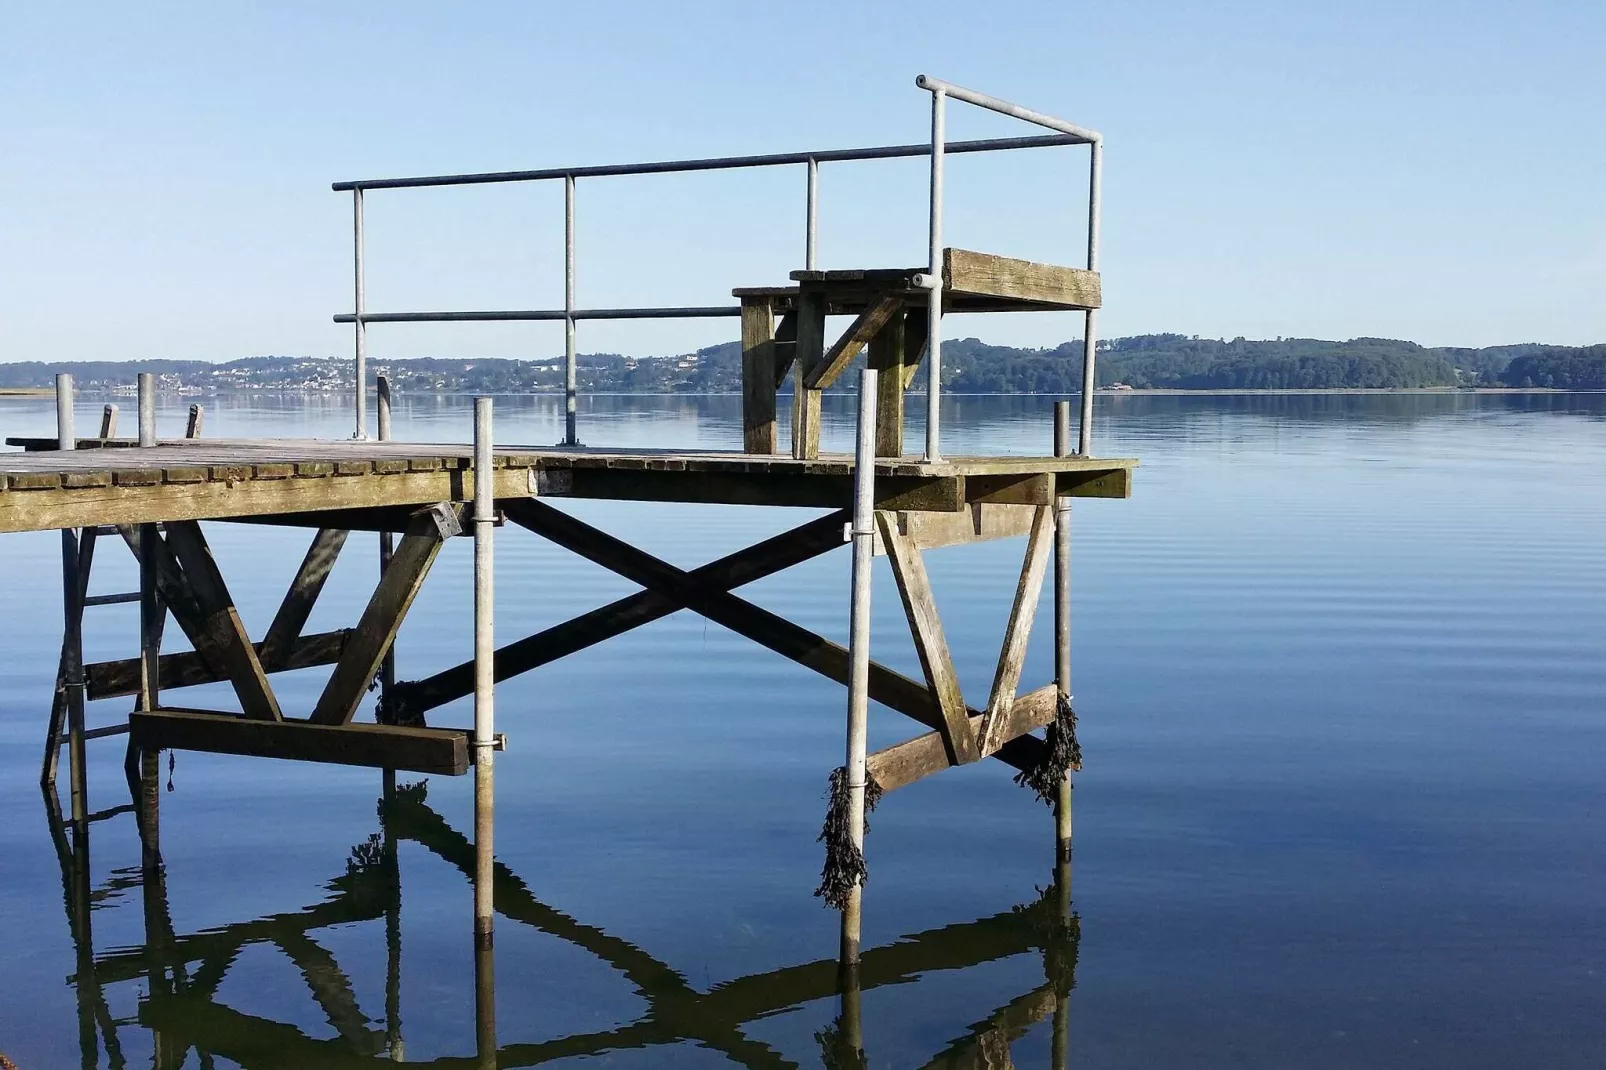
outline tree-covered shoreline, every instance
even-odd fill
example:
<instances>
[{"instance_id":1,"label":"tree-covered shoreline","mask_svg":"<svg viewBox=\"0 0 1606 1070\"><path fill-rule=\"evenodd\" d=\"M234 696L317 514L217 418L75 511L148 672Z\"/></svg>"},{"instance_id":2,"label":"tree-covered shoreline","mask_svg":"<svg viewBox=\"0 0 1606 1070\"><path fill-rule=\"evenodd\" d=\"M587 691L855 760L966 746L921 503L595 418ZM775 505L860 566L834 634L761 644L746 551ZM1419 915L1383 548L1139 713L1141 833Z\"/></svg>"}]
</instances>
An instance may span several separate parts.
<instances>
[{"instance_id":1,"label":"tree-covered shoreline","mask_svg":"<svg viewBox=\"0 0 1606 1070\"><path fill-rule=\"evenodd\" d=\"M1481 348L1431 348L1407 341L1373 338L1332 341L1314 339L1224 340L1174 334L1156 334L1113 339L1098 344L1097 386L1163 390L1366 390L1487 387L1606 390L1606 345L1579 347L1527 344ZM156 372L164 389L196 391L350 391L352 370L349 358L261 356L223 362L160 360L0 363L0 388L48 387L59 370L73 373L80 389L108 392L129 391L138 371ZM1082 342L1037 349L997 346L967 337L943 345L944 388L955 393L1065 395L1080 390ZM732 341L677 356L637 358L614 354L582 354L578 359L580 389L585 392L654 393L739 393L741 352ZM523 393L562 390L561 359L453 358L370 359L370 369L387 374L397 391ZM841 378L838 389L851 388L852 375Z\"/></svg>"}]
</instances>

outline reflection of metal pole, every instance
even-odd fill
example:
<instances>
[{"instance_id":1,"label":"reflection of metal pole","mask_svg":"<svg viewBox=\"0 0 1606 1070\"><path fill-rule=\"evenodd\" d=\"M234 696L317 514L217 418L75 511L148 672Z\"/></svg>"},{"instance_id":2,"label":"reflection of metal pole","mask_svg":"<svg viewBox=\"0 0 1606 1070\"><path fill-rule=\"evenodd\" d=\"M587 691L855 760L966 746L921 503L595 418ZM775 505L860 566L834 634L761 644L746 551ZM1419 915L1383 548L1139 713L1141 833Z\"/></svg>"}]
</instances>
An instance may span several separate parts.
<instances>
[{"instance_id":1,"label":"reflection of metal pole","mask_svg":"<svg viewBox=\"0 0 1606 1070\"><path fill-rule=\"evenodd\" d=\"M400 1002L400 958L401 954L399 862L396 837L393 827L395 798L395 771L386 769L384 773L383 797L381 806L383 839L382 862L387 888L385 927L387 963L386 969L385 1000L386 1040L389 1057L394 1062L405 1062L405 1051L401 1031Z\"/></svg>"},{"instance_id":2,"label":"reflection of metal pole","mask_svg":"<svg viewBox=\"0 0 1606 1070\"><path fill-rule=\"evenodd\" d=\"M850 968L844 961L840 1014L839 1020L842 1038L848 1051L839 1053L847 1058L843 1070L862 1070L867 1064L864 1046L862 1023L862 993L856 960Z\"/></svg>"},{"instance_id":3,"label":"reflection of metal pole","mask_svg":"<svg viewBox=\"0 0 1606 1070\"><path fill-rule=\"evenodd\" d=\"M474 625L475 647L474 677L475 825L476 864L475 877L475 922L476 944L490 945L493 930L494 722L493 538L494 526L492 400L486 396L475 400L474 439Z\"/></svg>"},{"instance_id":4,"label":"reflection of metal pole","mask_svg":"<svg viewBox=\"0 0 1606 1070\"><path fill-rule=\"evenodd\" d=\"M476 1039L477 1065L484 1070L496 1070L498 1059L495 1008L494 971L494 949L489 941L476 941L475 952L475 985Z\"/></svg>"},{"instance_id":5,"label":"reflection of metal pole","mask_svg":"<svg viewBox=\"0 0 1606 1070\"><path fill-rule=\"evenodd\" d=\"M864 839L871 586L873 563L875 444L877 369L866 367L861 370L855 464L854 505L851 531L853 547L850 616L850 659L847 740L845 768L848 799L848 830L853 847L862 854ZM845 969L856 970L859 958L862 914L862 886L856 883L849 891L842 917L840 956Z\"/></svg>"}]
</instances>

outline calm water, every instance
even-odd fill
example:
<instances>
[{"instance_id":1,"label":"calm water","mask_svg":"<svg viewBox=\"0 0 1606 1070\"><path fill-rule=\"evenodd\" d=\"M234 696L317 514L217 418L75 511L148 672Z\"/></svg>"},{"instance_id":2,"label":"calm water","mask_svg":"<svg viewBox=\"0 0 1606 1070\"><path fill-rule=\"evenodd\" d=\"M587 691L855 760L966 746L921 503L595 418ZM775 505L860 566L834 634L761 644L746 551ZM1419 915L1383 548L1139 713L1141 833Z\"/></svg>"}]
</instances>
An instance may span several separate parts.
<instances>
[{"instance_id":1,"label":"calm water","mask_svg":"<svg viewBox=\"0 0 1606 1070\"><path fill-rule=\"evenodd\" d=\"M1046 940L1034 903L1052 868L1052 816L993 762L955 770L887 798L869 834L863 1033L871 1067L994 1066L1005 1042L1017 1066L1048 1066L1055 970L1069 992L1072 1067L1598 1066L1606 1036L1606 396L1122 398L1101 401L1100 453L1142 458L1133 499L1076 505L1074 671L1086 764L1076 789L1075 952ZM151 1065L159 1030L165 1066L350 1066L378 1058L472 1066L475 1053L469 778L432 778L380 817L378 772L181 753L161 802L165 881L143 883L132 816L93 825L88 920L78 919L35 779L59 637L59 541L44 533L0 541L7 594L0 620L0 1048L23 1068ZM834 916L815 899L825 775L841 758L845 698L842 689L691 614L679 614L500 687L497 712L511 749L498 760L497 1040L502 1065L832 1066ZM1021 554L1019 541L931 552L928 560L968 696L983 701ZM498 537L498 637L511 640L630 592L625 582L510 527ZM577 502L573 512L688 568L801 521L807 512ZM732 446L741 440L735 399L595 399L582 424L589 443ZM449 545L401 635L399 675L418 678L470 655L469 544ZM305 547L306 533L214 524L212 541L251 630L260 635ZM753 600L839 639L846 634L846 551L747 588ZM954 399L948 448L1041 452L1050 434L1046 400ZM344 434L344 411L294 399L209 400L208 435ZM353 536L309 629L353 622L376 571L371 536ZM398 438L465 440L467 401L427 398L399 406ZM877 657L919 673L884 562L875 586ZM552 399L500 399L499 439L543 443L558 435ZM90 660L134 654L135 606L90 610ZM125 804L119 740L91 741L91 807ZM4 401L4 433L50 433L48 404ZM309 709L322 675L314 669L275 680L287 710ZM94 590L130 589L133 558L107 545ZM1049 682L1051 627L1034 636L1023 687ZM895 713L874 710L872 747L913 733ZM91 705L90 725L121 719L127 699ZM433 715L436 723L469 723L462 702ZM846 445L846 413L834 412L827 435ZM229 701L203 687L193 705Z\"/></svg>"}]
</instances>

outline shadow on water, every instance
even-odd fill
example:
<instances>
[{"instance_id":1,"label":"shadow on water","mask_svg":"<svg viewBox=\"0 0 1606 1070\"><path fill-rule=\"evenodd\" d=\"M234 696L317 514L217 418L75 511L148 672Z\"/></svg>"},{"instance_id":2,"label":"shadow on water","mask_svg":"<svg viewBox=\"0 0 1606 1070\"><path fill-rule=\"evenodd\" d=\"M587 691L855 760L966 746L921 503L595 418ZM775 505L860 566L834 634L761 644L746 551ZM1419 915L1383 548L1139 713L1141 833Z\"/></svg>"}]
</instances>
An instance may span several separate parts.
<instances>
[{"instance_id":1,"label":"shadow on water","mask_svg":"<svg viewBox=\"0 0 1606 1070\"><path fill-rule=\"evenodd\" d=\"M245 1067L287 1066L325 1068L371 1066L377 1057L405 1061L401 1000L401 874L397 845L415 843L473 880L474 846L427 803L427 782L387 786L377 806L380 830L352 848L345 872L328 882L328 898L304 908L192 933L177 932L169 909L164 866L155 845L154 820L141 811L142 866L117 871L99 888L89 878L89 826L65 823L53 792L45 792L46 814L61 869L67 920L77 959L74 975L82 1067L125 1067L122 1030L149 1030L157 1070L177 1070L194 1054L204 1070L222 1058ZM425 1061L436 1067L526 1067L559 1060L692 1042L749 1068L799 1067L800 1063L745 1033L744 1026L822 999L837 999L836 1018L814 1037L827 1070L867 1067L859 1000L863 992L1033 952L1042 957L1045 981L972 1023L956 1023L965 1033L922 1065L934 1068L993 1070L1012 1066L1010 1046L1035 1026L1052 1019L1053 1067L1066 1066L1069 994L1074 985L1081 921L1070 909L1068 865L1033 901L993 915L907 936L864 952L856 972L833 960L820 960L738 978L699 991L679 972L638 946L541 903L519 876L497 862L493 888L498 915L582 949L623 976L647 1004L645 1014L616 1028L531 1043L496 1046L493 951L476 952L476 1053ZM273 947L293 965L337 1037L315 1039L295 1025L242 1013L219 1001L217 992L242 952L255 944ZM384 920L386 961L383 1029L361 1009L350 976L314 935L331 927ZM143 902L144 944L96 953L90 917L92 907L138 888ZM113 1017L108 991L129 985L146 989L132 1019Z\"/></svg>"}]
</instances>

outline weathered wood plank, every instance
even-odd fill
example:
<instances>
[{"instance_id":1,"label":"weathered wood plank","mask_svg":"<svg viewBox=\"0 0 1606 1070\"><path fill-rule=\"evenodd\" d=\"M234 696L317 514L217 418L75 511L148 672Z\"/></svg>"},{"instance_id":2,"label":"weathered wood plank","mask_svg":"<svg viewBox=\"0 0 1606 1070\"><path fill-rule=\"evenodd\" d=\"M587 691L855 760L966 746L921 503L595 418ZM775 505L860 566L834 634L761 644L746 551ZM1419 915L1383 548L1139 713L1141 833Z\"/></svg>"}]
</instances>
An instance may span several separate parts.
<instances>
[{"instance_id":1,"label":"weathered wood plank","mask_svg":"<svg viewBox=\"0 0 1606 1070\"><path fill-rule=\"evenodd\" d=\"M170 709L146 712L136 711L129 716L133 742L146 749L178 749L403 770L428 774L463 775L471 764L466 730L370 725L324 725L292 720L276 722L255 721L215 712Z\"/></svg>"},{"instance_id":2,"label":"weathered wood plank","mask_svg":"<svg viewBox=\"0 0 1606 1070\"><path fill-rule=\"evenodd\" d=\"M901 301L891 296L883 296L857 317L845 332L808 374L806 384L809 388L822 390L830 387L854 359L903 307Z\"/></svg>"},{"instance_id":3,"label":"weathered wood plank","mask_svg":"<svg viewBox=\"0 0 1606 1070\"><path fill-rule=\"evenodd\" d=\"M198 650L204 650L206 659L224 670L238 697L246 716L256 720L281 721L283 716L256 652L198 524L192 521L177 521L166 524L166 542L180 565L194 600L204 617L204 624L196 637Z\"/></svg>"},{"instance_id":4,"label":"weathered wood plank","mask_svg":"<svg viewBox=\"0 0 1606 1070\"><path fill-rule=\"evenodd\" d=\"M86 696L92 700L138 694L140 689L140 658L132 658L86 664ZM280 663L271 668L265 667L268 672L286 671L329 664L336 662L350 634L350 628L298 637ZM162 655L159 664L158 689L177 688L221 681L228 678L213 669L198 651L187 651ZM263 644L257 644L259 659Z\"/></svg>"},{"instance_id":5,"label":"weathered wood plank","mask_svg":"<svg viewBox=\"0 0 1606 1070\"><path fill-rule=\"evenodd\" d=\"M773 308L768 301L748 299L741 303L742 385L743 440L745 453L768 454L778 452L777 437L775 329Z\"/></svg>"},{"instance_id":6,"label":"weathered wood plank","mask_svg":"<svg viewBox=\"0 0 1606 1070\"><path fill-rule=\"evenodd\" d=\"M900 309L869 341L868 365L878 371L875 446L876 456L901 457L903 453L906 312Z\"/></svg>"},{"instance_id":7,"label":"weathered wood plank","mask_svg":"<svg viewBox=\"0 0 1606 1070\"><path fill-rule=\"evenodd\" d=\"M1035 516L1035 506L976 503L958 513L898 511L892 515L899 531L921 550L926 550L1028 535ZM878 531L873 552L879 557L887 554L885 543Z\"/></svg>"},{"instance_id":8,"label":"weathered wood plank","mask_svg":"<svg viewBox=\"0 0 1606 1070\"><path fill-rule=\"evenodd\" d=\"M266 632L260 650L260 658L267 671L278 670L289 655L301 633L347 538L349 532L339 529L323 529L318 531L297 571L281 604Z\"/></svg>"},{"instance_id":9,"label":"weathered wood plank","mask_svg":"<svg viewBox=\"0 0 1606 1070\"><path fill-rule=\"evenodd\" d=\"M990 753L1006 738L1005 729L1016 693L1036 609L1053 545L1053 513L1050 507L1039 507L1036 512L990 694L983 727L979 734L979 744L983 753Z\"/></svg>"},{"instance_id":10,"label":"weathered wood plank","mask_svg":"<svg viewBox=\"0 0 1606 1070\"><path fill-rule=\"evenodd\" d=\"M1096 309L1101 305L1100 277L1096 272L1005 257L959 249L944 249L944 287L958 294L1005 298L1058 308L1077 309Z\"/></svg>"},{"instance_id":11,"label":"weathered wood plank","mask_svg":"<svg viewBox=\"0 0 1606 1070\"><path fill-rule=\"evenodd\" d=\"M345 725L351 721L376 674L424 580L444 544L444 535L434 519L422 516L401 539L317 703L309 720L319 725Z\"/></svg>"},{"instance_id":12,"label":"weathered wood plank","mask_svg":"<svg viewBox=\"0 0 1606 1070\"><path fill-rule=\"evenodd\" d=\"M798 474L672 473L610 469L574 469L566 490L549 496L601 499L830 508L841 508L852 502L852 474L808 475ZM964 508L965 477L954 476L932 477L878 476L875 484L876 508L957 512Z\"/></svg>"},{"instance_id":13,"label":"weathered wood plank","mask_svg":"<svg viewBox=\"0 0 1606 1070\"><path fill-rule=\"evenodd\" d=\"M931 692L936 698L943 718L939 730L952 764L968 764L981 756L968 719L968 713L928 576L918 547L898 529L896 517L882 511L876 515L878 532L886 548L922 669Z\"/></svg>"},{"instance_id":14,"label":"weathered wood plank","mask_svg":"<svg viewBox=\"0 0 1606 1070\"><path fill-rule=\"evenodd\" d=\"M0 494L0 533L110 524L125 524L289 513L328 509L415 505L465 500L465 469L334 478L214 479L198 483L128 484L84 490ZM494 472L496 497L530 496L534 488L534 469L510 468ZM337 473L352 463L371 468L371 462L337 462ZM59 473L49 478L59 487Z\"/></svg>"},{"instance_id":15,"label":"weathered wood plank","mask_svg":"<svg viewBox=\"0 0 1606 1070\"><path fill-rule=\"evenodd\" d=\"M796 459L813 459L819 456L820 432L821 390L808 388L808 379L824 359L825 303L822 295L805 291L799 298L797 335L793 376L794 390L792 417L792 456Z\"/></svg>"},{"instance_id":16,"label":"weathered wood plank","mask_svg":"<svg viewBox=\"0 0 1606 1070\"><path fill-rule=\"evenodd\" d=\"M929 323L926 311L917 307L912 307L905 314L905 333L903 383L905 390L912 386L918 374L921 362L927 353L929 336Z\"/></svg>"},{"instance_id":17,"label":"weathered wood plank","mask_svg":"<svg viewBox=\"0 0 1606 1070\"><path fill-rule=\"evenodd\" d=\"M773 380L778 387L784 380L796 357L797 327L798 317L794 310L783 315L775 331L773 346L775 357Z\"/></svg>"},{"instance_id":18,"label":"weathered wood plank","mask_svg":"<svg viewBox=\"0 0 1606 1070\"><path fill-rule=\"evenodd\" d=\"M502 647L495 652L493 663L494 680L501 682L686 608L681 602L658 591L644 590ZM842 530L850 515L846 510L839 510L688 572L689 579L726 592L807 561L842 546ZM407 709L422 713L472 693L474 662L470 660L405 686Z\"/></svg>"},{"instance_id":19,"label":"weathered wood plank","mask_svg":"<svg viewBox=\"0 0 1606 1070\"><path fill-rule=\"evenodd\" d=\"M933 731L874 752L867 759L867 769L884 791L893 791L953 765L941 732ZM1050 722L1054 718L1057 688L1051 685L1018 697L1012 703L1002 725L1001 734L1004 738L991 754L1019 768L1021 763L1011 760L1014 752L1034 757L1043 742L1025 734ZM983 714L969 717L969 727L975 733L982 729Z\"/></svg>"},{"instance_id":20,"label":"weathered wood plank","mask_svg":"<svg viewBox=\"0 0 1606 1070\"><path fill-rule=\"evenodd\" d=\"M1121 499L1130 498L1132 493L1132 472L1130 468L1117 468L1099 472L1061 472L1056 475L1056 494L1078 497L1116 498Z\"/></svg>"}]
</instances>

